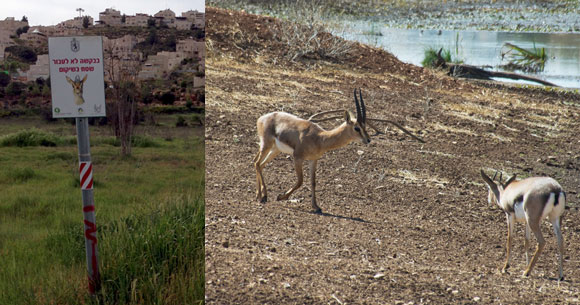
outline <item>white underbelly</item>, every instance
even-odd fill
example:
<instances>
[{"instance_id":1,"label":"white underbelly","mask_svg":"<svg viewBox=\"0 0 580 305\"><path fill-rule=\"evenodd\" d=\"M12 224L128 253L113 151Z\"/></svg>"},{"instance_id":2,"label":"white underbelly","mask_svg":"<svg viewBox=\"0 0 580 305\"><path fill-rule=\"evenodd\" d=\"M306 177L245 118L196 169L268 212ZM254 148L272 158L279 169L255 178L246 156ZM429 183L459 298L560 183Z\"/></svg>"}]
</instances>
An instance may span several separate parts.
<instances>
[{"instance_id":1,"label":"white underbelly","mask_svg":"<svg viewBox=\"0 0 580 305\"><path fill-rule=\"evenodd\" d=\"M280 151L285 153L288 154L293 154L293 148L280 141L276 138L275 141L275 143L277 147Z\"/></svg>"},{"instance_id":2,"label":"white underbelly","mask_svg":"<svg viewBox=\"0 0 580 305\"><path fill-rule=\"evenodd\" d=\"M514 208L515 218L517 222L524 222L525 220L525 215L523 205L523 201L519 201L521 202L517 202L514 204Z\"/></svg>"}]
</instances>

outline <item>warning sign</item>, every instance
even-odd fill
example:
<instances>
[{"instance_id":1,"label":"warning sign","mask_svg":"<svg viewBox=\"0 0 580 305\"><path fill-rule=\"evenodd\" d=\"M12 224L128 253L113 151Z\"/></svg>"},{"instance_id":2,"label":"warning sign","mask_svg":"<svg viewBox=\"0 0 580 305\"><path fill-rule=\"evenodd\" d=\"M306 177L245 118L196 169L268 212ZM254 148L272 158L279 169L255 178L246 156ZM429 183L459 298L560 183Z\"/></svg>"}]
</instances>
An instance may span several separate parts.
<instances>
[{"instance_id":1,"label":"warning sign","mask_svg":"<svg viewBox=\"0 0 580 305\"><path fill-rule=\"evenodd\" d=\"M49 48L50 74L52 98L52 108L53 118L88 117L95 117L106 116L104 86L103 52L102 45L102 38L98 36L81 36L77 37L50 37L48 42Z\"/></svg>"}]
</instances>

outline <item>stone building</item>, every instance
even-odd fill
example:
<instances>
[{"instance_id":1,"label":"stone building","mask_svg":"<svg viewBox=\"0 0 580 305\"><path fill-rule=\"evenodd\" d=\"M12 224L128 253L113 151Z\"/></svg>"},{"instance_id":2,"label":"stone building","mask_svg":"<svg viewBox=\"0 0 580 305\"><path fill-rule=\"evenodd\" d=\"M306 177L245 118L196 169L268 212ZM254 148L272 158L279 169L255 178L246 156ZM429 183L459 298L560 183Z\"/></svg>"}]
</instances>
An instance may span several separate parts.
<instances>
[{"instance_id":1,"label":"stone building","mask_svg":"<svg viewBox=\"0 0 580 305\"><path fill-rule=\"evenodd\" d=\"M189 20L194 24L196 28L200 28L201 29L205 28L205 13L196 11L197 10L189 10L191 11L183 12L181 17L185 17Z\"/></svg>"},{"instance_id":2,"label":"stone building","mask_svg":"<svg viewBox=\"0 0 580 305\"><path fill-rule=\"evenodd\" d=\"M33 27L35 28L30 28L28 32L26 33L22 33L19 38L27 42L27 44L33 47L40 47L47 44L48 43L48 39L47 35L40 31L39 27Z\"/></svg>"},{"instance_id":3,"label":"stone building","mask_svg":"<svg viewBox=\"0 0 580 305\"><path fill-rule=\"evenodd\" d=\"M49 59L48 54L42 54L44 55L39 55L37 56L37 60L35 64L30 66L29 70L26 72L27 80L29 81L33 81L37 79L38 78L42 78L47 79L49 76Z\"/></svg>"},{"instance_id":4,"label":"stone building","mask_svg":"<svg viewBox=\"0 0 580 305\"><path fill-rule=\"evenodd\" d=\"M149 56L138 76L139 79L149 79L162 78L167 76L170 72L179 67L183 59L185 58L183 53L175 52L170 52L164 51L158 53L154 55Z\"/></svg>"},{"instance_id":5,"label":"stone building","mask_svg":"<svg viewBox=\"0 0 580 305\"><path fill-rule=\"evenodd\" d=\"M196 58L198 59L205 58L205 41L197 41L193 39L185 39L177 42L176 47L176 52L185 54L184 58L185 57L190 58Z\"/></svg>"},{"instance_id":6,"label":"stone building","mask_svg":"<svg viewBox=\"0 0 580 305\"><path fill-rule=\"evenodd\" d=\"M111 8L107 8L104 12L100 12L99 15L99 23L101 24L113 26L121 25L121 19L122 17L120 11Z\"/></svg>"},{"instance_id":7,"label":"stone building","mask_svg":"<svg viewBox=\"0 0 580 305\"><path fill-rule=\"evenodd\" d=\"M110 81L111 75L118 75L122 72L128 74L136 74L141 61L142 61L142 53L135 49L135 47L138 42L137 38L132 35L127 35L116 39L108 39L107 37L103 37L103 49L105 60L104 64L105 76L105 80ZM111 62L111 58L113 58L113 62Z\"/></svg>"},{"instance_id":8,"label":"stone building","mask_svg":"<svg viewBox=\"0 0 580 305\"><path fill-rule=\"evenodd\" d=\"M4 20L0 20L0 31L7 31L11 33L11 34L15 34L18 29L29 25L27 21L19 21L14 19L16 18L12 17L8 17Z\"/></svg>"},{"instance_id":9,"label":"stone building","mask_svg":"<svg viewBox=\"0 0 580 305\"><path fill-rule=\"evenodd\" d=\"M174 27L179 30L190 30L192 26L193 22L184 17L176 17Z\"/></svg>"},{"instance_id":10,"label":"stone building","mask_svg":"<svg viewBox=\"0 0 580 305\"><path fill-rule=\"evenodd\" d=\"M5 53L4 49L7 47L15 44L10 36L13 35L11 31L7 30L0 29L0 60L4 60L5 54Z\"/></svg>"},{"instance_id":11,"label":"stone building","mask_svg":"<svg viewBox=\"0 0 580 305\"><path fill-rule=\"evenodd\" d=\"M94 23L94 19L90 16L83 16L81 17L76 17L72 19L64 21L56 25L58 26L57 27L77 28L83 28L84 17L88 18L88 23L91 27Z\"/></svg>"},{"instance_id":12,"label":"stone building","mask_svg":"<svg viewBox=\"0 0 580 305\"><path fill-rule=\"evenodd\" d=\"M175 21L176 17L175 13L171 10L170 9L166 9L158 12L154 16L160 23L158 24L165 24L169 26L170 27L175 27Z\"/></svg>"},{"instance_id":13,"label":"stone building","mask_svg":"<svg viewBox=\"0 0 580 305\"><path fill-rule=\"evenodd\" d=\"M147 27L148 23L148 20L152 18L150 15L138 13L134 16L126 16L125 21L125 26L130 26Z\"/></svg>"}]
</instances>

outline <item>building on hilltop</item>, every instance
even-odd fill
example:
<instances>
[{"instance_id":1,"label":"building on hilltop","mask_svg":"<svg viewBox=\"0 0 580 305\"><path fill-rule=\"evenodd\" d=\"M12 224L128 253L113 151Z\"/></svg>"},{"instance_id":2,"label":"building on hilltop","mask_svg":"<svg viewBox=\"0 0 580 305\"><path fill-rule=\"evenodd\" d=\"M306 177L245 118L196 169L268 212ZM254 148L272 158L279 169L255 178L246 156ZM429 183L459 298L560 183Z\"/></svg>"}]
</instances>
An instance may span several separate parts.
<instances>
[{"instance_id":1,"label":"building on hilltop","mask_svg":"<svg viewBox=\"0 0 580 305\"><path fill-rule=\"evenodd\" d=\"M88 23L91 27L94 23L94 19L90 16L83 16L81 17L76 17L72 19L64 21L58 24L57 23L57 27L76 28L83 28L83 26L84 18L88 18Z\"/></svg>"},{"instance_id":2,"label":"building on hilltop","mask_svg":"<svg viewBox=\"0 0 580 305\"><path fill-rule=\"evenodd\" d=\"M171 10L170 9L166 9L158 12L154 16L159 23L158 24L160 25L165 24L170 27L174 27L176 17L175 13Z\"/></svg>"},{"instance_id":3,"label":"building on hilltop","mask_svg":"<svg viewBox=\"0 0 580 305\"><path fill-rule=\"evenodd\" d=\"M16 33L18 29L29 25L27 21L19 21L14 19L16 18L12 17L8 17L4 20L0 20L0 31L7 31L11 33L12 34L16 34Z\"/></svg>"},{"instance_id":4,"label":"building on hilltop","mask_svg":"<svg viewBox=\"0 0 580 305\"><path fill-rule=\"evenodd\" d=\"M178 30L190 30L193 24L193 22L184 17L176 17L174 27Z\"/></svg>"},{"instance_id":5,"label":"building on hilltop","mask_svg":"<svg viewBox=\"0 0 580 305\"><path fill-rule=\"evenodd\" d=\"M100 24L113 26L120 25L123 23L121 21L122 17L120 11L111 8L107 8L104 12L100 12L99 15L99 19L98 23Z\"/></svg>"},{"instance_id":6,"label":"building on hilltop","mask_svg":"<svg viewBox=\"0 0 580 305\"><path fill-rule=\"evenodd\" d=\"M0 29L0 60L4 60L5 54L5 53L4 49L7 47L15 44L11 37L9 36L13 35L12 31Z\"/></svg>"},{"instance_id":7,"label":"building on hilltop","mask_svg":"<svg viewBox=\"0 0 580 305\"><path fill-rule=\"evenodd\" d=\"M139 13L138 13L134 16L126 16L125 21L125 26L130 26L147 27L148 25L148 20L152 18L150 15Z\"/></svg>"},{"instance_id":8,"label":"building on hilltop","mask_svg":"<svg viewBox=\"0 0 580 305\"><path fill-rule=\"evenodd\" d=\"M205 13L196 11L197 10L189 10L191 11L184 12L182 13L182 17L184 17L191 21L193 21L192 22L196 28L203 29L205 26Z\"/></svg>"}]
</instances>

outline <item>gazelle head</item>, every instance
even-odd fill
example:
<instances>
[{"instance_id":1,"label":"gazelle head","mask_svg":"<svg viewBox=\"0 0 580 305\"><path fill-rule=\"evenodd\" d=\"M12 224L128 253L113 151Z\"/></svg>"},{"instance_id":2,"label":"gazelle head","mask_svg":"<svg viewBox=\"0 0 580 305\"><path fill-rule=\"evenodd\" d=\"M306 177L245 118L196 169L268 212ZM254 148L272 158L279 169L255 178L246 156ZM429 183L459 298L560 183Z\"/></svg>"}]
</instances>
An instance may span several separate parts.
<instances>
[{"instance_id":1,"label":"gazelle head","mask_svg":"<svg viewBox=\"0 0 580 305\"><path fill-rule=\"evenodd\" d=\"M88 74L87 76L86 74L82 80L81 80L79 75L76 75L74 81L66 75L66 81L70 83L73 89L73 93L75 100L75 104L79 105L84 103L83 92L83 87L84 83L87 79Z\"/></svg>"},{"instance_id":2,"label":"gazelle head","mask_svg":"<svg viewBox=\"0 0 580 305\"><path fill-rule=\"evenodd\" d=\"M359 138L363 144L367 144L371 141L369 136L366 130L366 108L362 96L361 90L359 88L360 104L357 98L357 92L354 88L354 99L357 113L355 121L352 117L352 115L349 111L345 111L345 118L348 128L352 134L353 138Z\"/></svg>"},{"instance_id":3,"label":"gazelle head","mask_svg":"<svg viewBox=\"0 0 580 305\"><path fill-rule=\"evenodd\" d=\"M500 204L500 199L503 192L508 185L516 179L516 173L504 183L501 182L502 176L501 172L497 185L494 181L497 175L497 170L495 173L492 180L485 174L483 170L481 170L481 175L485 182L488 187L488 203L492 204L494 203L498 205Z\"/></svg>"}]
</instances>

